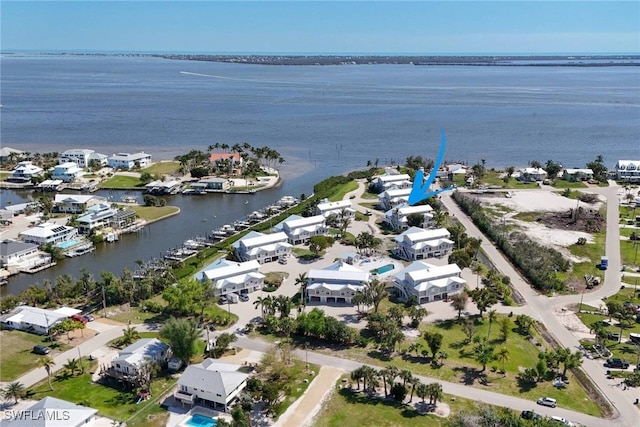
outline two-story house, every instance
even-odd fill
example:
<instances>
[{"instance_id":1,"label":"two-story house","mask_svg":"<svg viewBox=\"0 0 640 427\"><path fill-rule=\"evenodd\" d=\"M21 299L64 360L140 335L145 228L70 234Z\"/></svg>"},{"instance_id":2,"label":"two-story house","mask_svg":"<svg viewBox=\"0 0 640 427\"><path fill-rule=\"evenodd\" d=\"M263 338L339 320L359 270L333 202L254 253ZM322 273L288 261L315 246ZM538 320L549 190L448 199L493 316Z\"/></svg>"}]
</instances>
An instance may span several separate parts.
<instances>
[{"instance_id":1,"label":"two-story house","mask_svg":"<svg viewBox=\"0 0 640 427\"><path fill-rule=\"evenodd\" d=\"M278 232L270 234L264 234L256 231L252 231L232 244L237 258L242 261L256 260L261 264L268 262L276 261L280 258L285 258L290 255L292 246L288 241L288 236L283 232Z\"/></svg>"},{"instance_id":2,"label":"two-story house","mask_svg":"<svg viewBox=\"0 0 640 427\"><path fill-rule=\"evenodd\" d=\"M407 204L402 204L385 212L385 222L393 231L402 231L406 230L410 227L409 222L409 217L412 216L419 217L420 221L419 225L414 225L423 228L432 228L435 224L433 212L433 208L428 205L421 205L411 206Z\"/></svg>"},{"instance_id":3,"label":"two-story house","mask_svg":"<svg viewBox=\"0 0 640 427\"><path fill-rule=\"evenodd\" d=\"M306 287L306 297L308 302L333 303L344 303L351 304L353 296L359 291L362 291L370 279L370 273L362 270L354 266L342 261L338 261L323 269L311 269L308 273L308 284Z\"/></svg>"},{"instance_id":4,"label":"two-story house","mask_svg":"<svg viewBox=\"0 0 640 427\"><path fill-rule=\"evenodd\" d=\"M255 260L243 262L237 262L224 259L221 258L215 261L193 276L202 283L209 281L215 292L216 296L226 295L231 293L244 294L253 292L262 289L264 282L264 275L259 272L260 264Z\"/></svg>"},{"instance_id":5,"label":"two-story house","mask_svg":"<svg viewBox=\"0 0 640 427\"><path fill-rule=\"evenodd\" d=\"M293 245L302 244L306 242L312 237L318 235L323 235L327 234L328 230L325 217L321 215L318 215L310 217L303 217L296 215L292 215L274 227L275 231L284 232L288 237L289 243Z\"/></svg>"},{"instance_id":6,"label":"two-story house","mask_svg":"<svg viewBox=\"0 0 640 427\"><path fill-rule=\"evenodd\" d=\"M461 270L456 264L452 264L441 266L435 266L423 261L416 261L394 275L393 281L394 287L402 300L406 300L412 296L416 297L420 304L434 301L445 300L452 295L463 291L466 284L466 281L460 277Z\"/></svg>"},{"instance_id":7,"label":"two-story house","mask_svg":"<svg viewBox=\"0 0 640 427\"><path fill-rule=\"evenodd\" d=\"M442 257L447 255L452 252L454 242L449 239L450 233L445 228L427 230L416 227L412 227L401 234L395 237L396 247L393 252L399 257L406 260L412 261L424 259L432 257Z\"/></svg>"}]
</instances>

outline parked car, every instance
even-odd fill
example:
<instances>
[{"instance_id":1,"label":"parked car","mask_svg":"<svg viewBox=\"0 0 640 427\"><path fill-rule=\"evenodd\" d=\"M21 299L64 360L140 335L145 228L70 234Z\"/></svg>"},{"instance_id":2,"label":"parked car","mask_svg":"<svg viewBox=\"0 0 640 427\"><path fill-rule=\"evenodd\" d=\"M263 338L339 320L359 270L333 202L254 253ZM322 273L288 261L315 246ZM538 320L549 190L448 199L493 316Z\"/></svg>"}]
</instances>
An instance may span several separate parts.
<instances>
[{"instance_id":1,"label":"parked car","mask_svg":"<svg viewBox=\"0 0 640 427\"><path fill-rule=\"evenodd\" d=\"M568 427L573 427L574 425L573 423L559 416L553 416L552 415L551 420L564 425Z\"/></svg>"},{"instance_id":2,"label":"parked car","mask_svg":"<svg viewBox=\"0 0 640 427\"><path fill-rule=\"evenodd\" d=\"M35 345L33 349L33 353L41 355L45 355L49 353L50 352L50 348L43 345Z\"/></svg>"},{"instance_id":3,"label":"parked car","mask_svg":"<svg viewBox=\"0 0 640 427\"><path fill-rule=\"evenodd\" d=\"M629 366L629 362L623 359L617 358L611 358L606 361L605 366L609 368L622 369L627 369Z\"/></svg>"},{"instance_id":4,"label":"parked car","mask_svg":"<svg viewBox=\"0 0 640 427\"><path fill-rule=\"evenodd\" d=\"M541 419L541 415L538 414L533 411L525 410L521 412L521 418L529 420L532 420Z\"/></svg>"},{"instance_id":5,"label":"parked car","mask_svg":"<svg viewBox=\"0 0 640 427\"><path fill-rule=\"evenodd\" d=\"M90 314L86 314L81 317L85 318L88 322L91 322L95 320L94 316Z\"/></svg>"},{"instance_id":6,"label":"parked car","mask_svg":"<svg viewBox=\"0 0 640 427\"><path fill-rule=\"evenodd\" d=\"M239 299L244 302L245 302L249 300L249 296L246 294L239 294Z\"/></svg>"},{"instance_id":7,"label":"parked car","mask_svg":"<svg viewBox=\"0 0 640 427\"><path fill-rule=\"evenodd\" d=\"M543 397L537 400L537 404L544 406L548 406L549 407L554 408L558 405L556 399L548 397Z\"/></svg>"},{"instance_id":8,"label":"parked car","mask_svg":"<svg viewBox=\"0 0 640 427\"><path fill-rule=\"evenodd\" d=\"M85 317L79 314L75 314L71 316L71 319L75 321L81 322L86 324L89 321Z\"/></svg>"},{"instance_id":9,"label":"parked car","mask_svg":"<svg viewBox=\"0 0 640 427\"><path fill-rule=\"evenodd\" d=\"M224 295L220 297L218 301L219 304L227 304L228 302L228 298Z\"/></svg>"},{"instance_id":10,"label":"parked car","mask_svg":"<svg viewBox=\"0 0 640 427\"><path fill-rule=\"evenodd\" d=\"M609 340L620 341L620 335L619 333L615 333L609 332L607 335L607 337Z\"/></svg>"}]
</instances>

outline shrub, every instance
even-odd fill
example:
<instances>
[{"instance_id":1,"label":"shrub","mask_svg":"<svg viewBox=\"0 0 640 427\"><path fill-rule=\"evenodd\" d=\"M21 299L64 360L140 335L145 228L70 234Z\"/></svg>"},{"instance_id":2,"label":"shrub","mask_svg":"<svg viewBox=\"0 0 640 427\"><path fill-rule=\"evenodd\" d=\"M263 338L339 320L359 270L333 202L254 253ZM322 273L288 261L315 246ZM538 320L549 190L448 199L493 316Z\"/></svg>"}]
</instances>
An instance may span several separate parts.
<instances>
[{"instance_id":1,"label":"shrub","mask_svg":"<svg viewBox=\"0 0 640 427\"><path fill-rule=\"evenodd\" d=\"M403 384L399 383L395 383L391 388L390 390L390 394L395 401L402 402L406 397L407 393L407 389Z\"/></svg>"}]
</instances>

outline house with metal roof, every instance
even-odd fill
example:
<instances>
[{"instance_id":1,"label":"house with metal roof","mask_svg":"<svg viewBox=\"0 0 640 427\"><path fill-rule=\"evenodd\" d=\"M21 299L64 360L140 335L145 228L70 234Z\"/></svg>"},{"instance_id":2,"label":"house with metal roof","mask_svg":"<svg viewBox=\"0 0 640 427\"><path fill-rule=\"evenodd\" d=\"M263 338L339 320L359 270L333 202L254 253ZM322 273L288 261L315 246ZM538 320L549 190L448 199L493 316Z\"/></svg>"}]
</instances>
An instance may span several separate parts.
<instances>
[{"instance_id":1,"label":"house with metal roof","mask_svg":"<svg viewBox=\"0 0 640 427\"><path fill-rule=\"evenodd\" d=\"M636 182L640 182L640 160L619 160L614 167L617 180L621 181Z\"/></svg>"},{"instance_id":2,"label":"house with metal roof","mask_svg":"<svg viewBox=\"0 0 640 427\"><path fill-rule=\"evenodd\" d=\"M372 185L378 192L382 192L394 188L411 188L413 184L411 177L407 174L391 174L387 172L383 175L377 177L372 180Z\"/></svg>"},{"instance_id":3,"label":"house with metal roof","mask_svg":"<svg viewBox=\"0 0 640 427\"><path fill-rule=\"evenodd\" d=\"M174 398L181 402L192 405L199 404L212 407L226 412L228 408L234 401L245 387L249 374L240 371L241 365L221 361L207 357L202 363L189 365L178 380L178 389L174 394Z\"/></svg>"},{"instance_id":4,"label":"house with metal roof","mask_svg":"<svg viewBox=\"0 0 640 427\"><path fill-rule=\"evenodd\" d=\"M593 173L592 169L588 168L570 168L568 169L564 169L562 173L562 179L564 180L573 182L578 181L583 181L588 180L593 178Z\"/></svg>"},{"instance_id":5,"label":"house with metal roof","mask_svg":"<svg viewBox=\"0 0 640 427\"><path fill-rule=\"evenodd\" d=\"M0 242L0 267L5 267L14 264L19 264L24 259L39 252L38 245L31 243L27 243L16 240L7 239Z\"/></svg>"},{"instance_id":6,"label":"house with metal roof","mask_svg":"<svg viewBox=\"0 0 640 427\"><path fill-rule=\"evenodd\" d=\"M107 156L103 154L98 153L93 150L89 149L70 149L60 153L58 161L60 165L68 162L72 162L76 163L79 167L84 168L89 167L89 165L92 161L96 162L101 166L105 166L107 163Z\"/></svg>"},{"instance_id":7,"label":"house with metal roof","mask_svg":"<svg viewBox=\"0 0 640 427\"><path fill-rule=\"evenodd\" d=\"M34 165L31 161L20 161L12 171L7 180L10 181L22 182L26 182L30 181L33 177L37 177L43 175L44 170L38 166Z\"/></svg>"},{"instance_id":8,"label":"house with metal roof","mask_svg":"<svg viewBox=\"0 0 640 427\"><path fill-rule=\"evenodd\" d=\"M542 181L547 178L547 173L544 169L540 168L527 167L519 169L517 180L524 182L538 182Z\"/></svg>"},{"instance_id":9,"label":"house with metal roof","mask_svg":"<svg viewBox=\"0 0 640 427\"><path fill-rule=\"evenodd\" d=\"M416 297L420 304L434 301L445 300L452 295L463 291L466 284L466 281L460 277L461 269L455 264L450 264L442 266L436 266L423 261L416 261L411 264L393 276L393 284L400 298L406 300L412 296Z\"/></svg>"},{"instance_id":10,"label":"house with metal roof","mask_svg":"<svg viewBox=\"0 0 640 427\"><path fill-rule=\"evenodd\" d=\"M293 245L302 244L306 242L312 237L318 235L324 235L328 233L328 229L324 215L318 215L310 217L303 217L296 215L292 215L275 226L274 229L285 233L288 237L288 241Z\"/></svg>"},{"instance_id":11,"label":"house with metal roof","mask_svg":"<svg viewBox=\"0 0 640 427\"><path fill-rule=\"evenodd\" d=\"M106 203L107 199L104 197L92 195L74 194L56 194L54 197L54 210L55 212L76 214L85 212L90 207L102 203Z\"/></svg>"},{"instance_id":12,"label":"house with metal roof","mask_svg":"<svg viewBox=\"0 0 640 427\"><path fill-rule=\"evenodd\" d=\"M411 188L394 188L385 191L379 194L378 197L380 205L386 210L389 210L399 205L406 204L408 203L409 196L411 192Z\"/></svg>"},{"instance_id":13,"label":"house with metal roof","mask_svg":"<svg viewBox=\"0 0 640 427\"><path fill-rule=\"evenodd\" d=\"M246 261L255 260L262 264L268 262L276 261L280 258L285 258L290 255L292 246L288 241L288 236L283 232L278 232L270 234L264 234L256 231L252 231L232 244L237 258L241 261Z\"/></svg>"},{"instance_id":14,"label":"house with metal roof","mask_svg":"<svg viewBox=\"0 0 640 427\"><path fill-rule=\"evenodd\" d=\"M157 180L149 183L145 185L145 190L147 193L159 195L168 194L173 194L177 193L180 188L182 184L180 180L171 180L167 181Z\"/></svg>"},{"instance_id":15,"label":"house with metal roof","mask_svg":"<svg viewBox=\"0 0 640 427\"><path fill-rule=\"evenodd\" d=\"M0 321L5 328L25 331L42 335L48 334L51 328L65 319L75 314L81 313L81 310L73 309L65 306L55 310L50 310L24 305L15 308L12 312L1 317Z\"/></svg>"},{"instance_id":16,"label":"house with metal roof","mask_svg":"<svg viewBox=\"0 0 640 427\"><path fill-rule=\"evenodd\" d=\"M191 187L196 190L207 191L225 191L229 189L231 185L229 180L227 179L215 177L209 177L198 180L200 181L191 184Z\"/></svg>"},{"instance_id":17,"label":"house with metal roof","mask_svg":"<svg viewBox=\"0 0 640 427\"><path fill-rule=\"evenodd\" d=\"M408 217L411 215L419 215L422 219L420 225L421 228L430 228L435 225L433 212L433 208L428 205L421 205L411 206L407 204L401 204L385 212L385 217L384 221L393 231L403 231L409 229L409 222Z\"/></svg>"},{"instance_id":18,"label":"house with metal roof","mask_svg":"<svg viewBox=\"0 0 640 427\"><path fill-rule=\"evenodd\" d=\"M349 218L355 218L355 209L353 209L352 204L350 200L343 200L331 202L325 199L316 206L316 214L324 216L326 218L331 215L339 216L344 215Z\"/></svg>"},{"instance_id":19,"label":"house with metal roof","mask_svg":"<svg viewBox=\"0 0 640 427\"><path fill-rule=\"evenodd\" d=\"M118 153L113 155L107 159L107 163L109 167L116 169L131 169L135 167L143 168L150 165L152 156L149 154L142 152L136 153Z\"/></svg>"},{"instance_id":20,"label":"house with metal roof","mask_svg":"<svg viewBox=\"0 0 640 427\"><path fill-rule=\"evenodd\" d=\"M139 370L144 363L150 363L162 366L171 358L171 353L169 345L156 338L143 338L123 349L119 353L117 357L112 360L111 366L105 373L110 376L120 379L133 379L138 376Z\"/></svg>"},{"instance_id":21,"label":"house with metal roof","mask_svg":"<svg viewBox=\"0 0 640 427\"><path fill-rule=\"evenodd\" d=\"M443 228L427 230L416 227L412 227L395 237L396 247L393 251L395 255L403 259L411 261L419 260L434 257L442 257L447 255L453 251L453 241L449 239L450 235L449 231Z\"/></svg>"},{"instance_id":22,"label":"house with metal roof","mask_svg":"<svg viewBox=\"0 0 640 427\"><path fill-rule=\"evenodd\" d=\"M312 269L307 273L308 281L306 288L306 297L308 302L335 303L344 303L351 304L353 296L359 291L362 291L366 285L370 280L371 274L345 262L338 261L323 269Z\"/></svg>"},{"instance_id":23,"label":"house with metal roof","mask_svg":"<svg viewBox=\"0 0 640 427\"><path fill-rule=\"evenodd\" d=\"M262 289L265 276L259 272L260 264L255 260L240 262L232 261L221 258L215 261L194 275L195 278L201 282L209 281L215 292L216 297L233 293L241 294L250 293Z\"/></svg>"},{"instance_id":24,"label":"house with metal roof","mask_svg":"<svg viewBox=\"0 0 640 427\"><path fill-rule=\"evenodd\" d=\"M112 227L121 228L133 222L136 214L133 210L120 209L116 209L106 204L102 203L88 208L85 214L81 216L77 219L78 225L78 229L81 234L89 234L94 229L99 229L110 226Z\"/></svg>"},{"instance_id":25,"label":"house with metal roof","mask_svg":"<svg viewBox=\"0 0 640 427\"><path fill-rule=\"evenodd\" d=\"M4 417L0 422L1 427L95 427L108 425L108 420L95 417L98 411L90 407L78 405L67 401L49 396L43 398L34 404L20 411L6 412Z\"/></svg>"},{"instance_id":26,"label":"house with metal roof","mask_svg":"<svg viewBox=\"0 0 640 427\"><path fill-rule=\"evenodd\" d=\"M66 183L70 183L83 176L84 172L82 168L78 166L75 162L65 162L55 166L51 176L52 180L60 180Z\"/></svg>"},{"instance_id":27,"label":"house with metal roof","mask_svg":"<svg viewBox=\"0 0 640 427\"><path fill-rule=\"evenodd\" d=\"M40 246L50 243L55 244L71 240L78 235L78 230L73 227L46 222L19 233L19 235L25 243L34 243Z\"/></svg>"}]
</instances>

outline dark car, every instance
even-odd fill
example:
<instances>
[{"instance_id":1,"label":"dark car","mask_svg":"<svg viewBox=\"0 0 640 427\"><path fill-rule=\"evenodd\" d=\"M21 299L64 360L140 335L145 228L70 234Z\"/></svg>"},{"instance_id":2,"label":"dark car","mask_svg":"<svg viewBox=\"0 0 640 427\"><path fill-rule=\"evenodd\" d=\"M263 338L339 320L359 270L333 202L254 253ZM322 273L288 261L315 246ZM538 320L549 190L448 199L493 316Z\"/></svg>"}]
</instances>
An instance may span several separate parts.
<instances>
[{"instance_id":1,"label":"dark car","mask_svg":"<svg viewBox=\"0 0 640 427\"><path fill-rule=\"evenodd\" d=\"M90 314L84 314L86 315L81 316L89 322L91 322L95 320L94 316Z\"/></svg>"},{"instance_id":2,"label":"dark car","mask_svg":"<svg viewBox=\"0 0 640 427\"><path fill-rule=\"evenodd\" d=\"M521 412L521 418L529 420L536 420L541 418L541 415L538 414L533 411L525 410Z\"/></svg>"},{"instance_id":3,"label":"dark car","mask_svg":"<svg viewBox=\"0 0 640 427\"><path fill-rule=\"evenodd\" d=\"M609 332L607 335L607 337L609 340L620 341L620 335L619 333L615 333Z\"/></svg>"},{"instance_id":4,"label":"dark car","mask_svg":"<svg viewBox=\"0 0 640 427\"><path fill-rule=\"evenodd\" d=\"M43 345L35 345L33 349L33 353L41 355L45 355L49 353L50 352L50 348Z\"/></svg>"},{"instance_id":5,"label":"dark car","mask_svg":"<svg viewBox=\"0 0 640 427\"><path fill-rule=\"evenodd\" d=\"M606 361L605 366L609 368L626 369L629 367L629 362L623 359L617 358L611 358Z\"/></svg>"}]
</instances>

